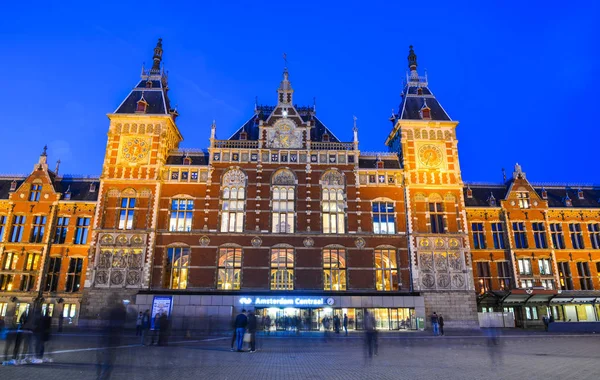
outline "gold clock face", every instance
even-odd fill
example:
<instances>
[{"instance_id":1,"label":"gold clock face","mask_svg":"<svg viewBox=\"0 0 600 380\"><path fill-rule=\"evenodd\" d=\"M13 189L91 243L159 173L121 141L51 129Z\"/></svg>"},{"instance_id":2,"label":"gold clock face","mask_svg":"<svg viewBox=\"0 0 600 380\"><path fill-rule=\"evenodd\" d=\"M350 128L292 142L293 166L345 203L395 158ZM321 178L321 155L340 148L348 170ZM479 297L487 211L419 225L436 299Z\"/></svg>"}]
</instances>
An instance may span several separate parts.
<instances>
[{"instance_id":1,"label":"gold clock face","mask_svg":"<svg viewBox=\"0 0 600 380\"><path fill-rule=\"evenodd\" d=\"M427 144L420 147L418 151L418 158L422 166L428 168L437 168L442 164L443 160L443 154L441 150L437 145Z\"/></svg>"},{"instance_id":2,"label":"gold clock face","mask_svg":"<svg viewBox=\"0 0 600 380\"><path fill-rule=\"evenodd\" d=\"M133 163L139 163L147 159L150 148L150 142L148 139L140 138L129 138L124 141L122 152L122 157L127 161Z\"/></svg>"}]
</instances>

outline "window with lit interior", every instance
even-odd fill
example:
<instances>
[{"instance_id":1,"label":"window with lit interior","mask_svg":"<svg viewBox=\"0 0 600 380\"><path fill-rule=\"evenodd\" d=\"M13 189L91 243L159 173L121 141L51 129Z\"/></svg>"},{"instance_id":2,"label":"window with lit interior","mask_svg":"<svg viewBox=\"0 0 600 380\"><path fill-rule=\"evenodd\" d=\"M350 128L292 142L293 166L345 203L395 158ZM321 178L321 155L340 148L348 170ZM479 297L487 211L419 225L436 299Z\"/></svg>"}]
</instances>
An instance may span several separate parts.
<instances>
[{"instance_id":1,"label":"window with lit interior","mask_svg":"<svg viewBox=\"0 0 600 380\"><path fill-rule=\"evenodd\" d=\"M322 223L323 233L330 234L341 234L345 232L345 203L344 180L343 176L338 172L333 170L329 170L321 177L322 195L321 201L322 213Z\"/></svg>"},{"instance_id":2,"label":"window with lit interior","mask_svg":"<svg viewBox=\"0 0 600 380\"><path fill-rule=\"evenodd\" d=\"M241 286L242 249L235 247L224 247L219 248L218 259L218 270L217 289L226 290L239 290Z\"/></svg>"},{"instance_id":3,"label":"window with lit interior","mask_svg":"<svg viewBox=\"0 0 600 380\"><path fill-rule=\"evenodd\" d=\"M271 250L270 279L271 277L270 286L271 290L294 290L294 248L274 248Z\"/></svg>"},{"instance_id":4,"label":"window with lit interior","mask_svg":"<svg viewBox=\"0 0 600 380\"><path fill-rule=\"evenodd\" d=\"M221 222L221 232L243 232L244 226L245 194L246 176L240 169L231 169L224 174L222 182L222 199Z\"/></svg>"},{"instance_id":5,"label":"window with lit interior","mask_svg":"<svg viewBox=\"0 0 600 380\"><path fill-rule=\"evenodd\" d=\"M272 184L272 232L277 233L293 233L295 229L295 177L291 171L284 169L277 172L273 175Z\"/></svg>"},{"instance_id":6,"label":"window with lit interior","mask_svg":"<svg viewBox=\"0 0 600 380\"><path fill-rule=\"evenodd\" d=\"M393 291L398 290L399 285L398 280L398 275L396 253L395 249L375 249L375 263L376 285L376 289L380 291Z\"/></svg>"},{"instance_id":7,"label":"window with lit interior","mask_svg":"<svg viewBox=\"0 0 600 380\"><path fill-rule=\"evenodd\" d=\"M173 289L186 289L188 284L188 278L190 255L190 249L186 247L169 247L167 250L167 259L165 271L168 275L165 288Z\"/></svg>"},{"instance_id":8,"label":"window with lit interior","mask_svg":"<svg viewBox=\"0 0 600 380\"><path fill-rule=\"evenodd\" d=\"M323 250L324 290L338 291L342 291L346 290L346 283L347 279L346 274L346 252L344 248L327 248Z\"/></svg>"}]
</instances>

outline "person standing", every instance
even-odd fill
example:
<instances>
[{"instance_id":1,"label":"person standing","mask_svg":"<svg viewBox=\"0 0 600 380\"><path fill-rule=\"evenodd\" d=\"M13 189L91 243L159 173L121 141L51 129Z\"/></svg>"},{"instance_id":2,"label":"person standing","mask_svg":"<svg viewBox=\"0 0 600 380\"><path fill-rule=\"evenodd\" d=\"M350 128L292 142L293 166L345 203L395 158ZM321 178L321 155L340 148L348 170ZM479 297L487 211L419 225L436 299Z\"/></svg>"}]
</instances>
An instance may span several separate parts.
<instances>
[{"instance_id":1,"label":"person standing","mask_svg":"<svg viewBox=\"0 0 600 380\"><path fill-rule=\"evenodd\" d=\"M264 323L264 324L266 331L267 335L270 335L271 324L271 320L268 314L265 318Z\"/></svg>"},{"instance_id":2,"label":"person standing","mask_svg":"<svg viewBox=\"0 0 600 380\"><path fill-rule=\"evenodd\" d=\"M163 312L158 321L159 325L159 329L158 344L160 346L167 346L168 344L169 324L169 320L166 312Z\"/></svg>"},{"instance_id":3,"label":"person standing","mask_svg":"<svg viewBox=\"0 0 600 380\"><path fill-rule=\"evenodd\" d=\"M348 336L348 318L347 314L344 314L343 323L343 327L345 331L345 335Z\"/></svg>"},{"instance_id":4,"label":"person standing","mask_svg":"<svg viewBox=\"0 0 600 380\"><path fill-rule=\"evenodd\" d=\"M366 337L365 341L367 350L366 350L369 358L373 358L372 357L374 353L376 357L378 353L378 347L376 326L376 322L373 313L369 312L370 311L365 310L364 317L364 323L365 327Z\"/></svg>"},{"instance_id":5,"label":"person standing","mask_svg":"<svg viewBox=\"0 0 600 380\"><path fill-rule=\"evenodd\" d=\"M249 311L248 313L247 320L247 329L250 335L250 351L248 352L252 353L256 352L256 338L257 320L255 315L253 311Z\"/></svg>"},{"instance_id":6,"label":"person standing","mask_svg":"<svg viewBox=\"0 0 600 380\"><path fill-rule=\"evenodd\" d=\"M142 334L142 325L143 313L140 311L137 317L136 324L136 336L141 336Z\"/></svg>"},{"instance_id":7,"label":"person standing","mask_svg":"<svg viewBox=\"0 0 600 380\"><path fill-rule=\"evenodd\" d=\"M335 333L338 334L339 334L340 330L340 320L338 316L339 315L335 315L333 320L334 324Z\"/></svg>"},{"instance_id":8,"label":"person standing","mask_svg":"<svg viewBox=\"0 0 600 380\"><path fill-rule=\"evenodd\" d=\"M238 352L242 352L244 333L245 335L245 330L248 324L248 319L246 315L246 311L244 308L241 313L237 315L234 324L236 336L237 350Z\"/></svg>"},{"instance_id":9,"label":"person standing","mask_svg":"<svg viewBox=\"0 0 600 380\"><path fill-rule=\"evenodd\" d=\"M151 326L151 318L149 309L146 309L142 316L141 331L141 343L142 345L146 345L146 339L147 333L149 330Z\"/></svg>"},{"instance_id":10,"label":"person standing","mask_svg":"<svg viewBox=\"0 0 600 380\"><path fill-rule=\"evenodd\" d=\"M434 336L438 336L439 334L439 320L438 316L435 311L434 311L431 317L431 321L433 329L433 334Z\"/></svg>"},{"instance_id":11,"label":"person standing","mask_svg":"<svg viewBox=\"0 0 600 380\"><path fill-rule=\"evenodd\" d=\"M438 321L440 329L440 333L443 337L444 335L444 319L442 315L440 315L438 319Z\"/></svg>"},{"instance_id":12,"label":"person standing","mask_svg":"<svg viewBox=\"0 0 600 380\"><path fill-rule=\"evenodd\" d=\"M158 341L159 327L159 325L160 313L156 313L154 317L153 324L153 331L150 345L154 345L155 344L155 340Z\"/></svg>"}]
</instances>

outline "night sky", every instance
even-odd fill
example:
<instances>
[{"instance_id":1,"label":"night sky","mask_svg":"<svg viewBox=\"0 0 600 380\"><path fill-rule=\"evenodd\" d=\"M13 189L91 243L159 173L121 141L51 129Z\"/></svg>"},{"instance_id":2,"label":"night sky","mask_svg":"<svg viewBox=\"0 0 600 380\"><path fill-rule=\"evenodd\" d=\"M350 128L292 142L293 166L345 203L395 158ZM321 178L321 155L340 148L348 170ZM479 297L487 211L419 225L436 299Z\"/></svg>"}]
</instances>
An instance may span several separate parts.
<instances>
[{"instance_id":1,"label":"night sky","mask_svg":"<svg viewBox=\"0 0 600 380\"><path fill-rule=\"evenodd\" d=\"M143 61L150 68L157 38L163 38L165 68L169 71L170 98L179 111L178 125L184 137L183 147L207 148L212 119L217 121L217 138L226 139L252 115L256 95L261 104L274 105L286 53L296 104L311 105L316 96L317 116L344 142L352 139L353 114L358 118L360 148L364 151L387 151L384 142L392 126L388 119L393 108L397 110L407 67L408 45L415 45L420 75L427 69L431 89L458 126L460 160L464 181L501 182L503 166L509 175L517 161L532 181L600 184L597 111L600 82L600 43L599 2L484 2L327 1L264 2L202 1L196 6L173 1L107 2L97 9L91 3L63 2L56 6L39 1L4 3L0 25L0 70L3 84L0 99L3 108L0 150L0 174L29 173L46 143L51 169L60 157L62 173L97 175L101 172L108 127L106 114L114 111L138 80Z\"/></svg>"}]
</instances>

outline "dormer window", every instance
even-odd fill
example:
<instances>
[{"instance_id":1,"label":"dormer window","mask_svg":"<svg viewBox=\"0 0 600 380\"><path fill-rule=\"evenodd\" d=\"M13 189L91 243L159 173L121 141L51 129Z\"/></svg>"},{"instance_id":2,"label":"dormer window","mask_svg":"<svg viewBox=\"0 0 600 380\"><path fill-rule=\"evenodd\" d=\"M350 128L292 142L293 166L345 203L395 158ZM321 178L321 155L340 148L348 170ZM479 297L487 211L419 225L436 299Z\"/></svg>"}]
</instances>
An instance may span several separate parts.
<instances>
[{"instance_id":1,"label":"dormer window","mask_svg":"<svg viewBox=\"0 0 600 380\"><path fill-rule=\"evenodd\" d=\"M488 202L489 206L496 206L496 200L492 193L490 193L490 197L488 198Z\"/></svg>"},{"instance_id":2,"label":"dormer window","mask_svg":"<svg viewBox=\"0 0 600 380\"><path fill-rule=\"evenodd\" d=\"M572 207L572 201L568 195L567 193L566 196L564 199L564 203L566 207Z\"/></svg>"},{"instance_id":3,"label":"dormer window","mask_svg":"<svg viewBox=\"0 0 600 380\"><path fill-rule=\"evenodd\" d=\"M14 179L11 183L10 188L11 193L12 191L16 191L17 185L16 179L15 181Z\"/></svg>"},{"instance_id":4,"label":"dormer window","mask_svg":"<svg viewBox=\"0 0 600 380\"><path fill-rule=\"evenodd\" d=\"M183 165L191 165L192 163L192 159L188 156L186 156L183 160Z\"/></svg>"},{"instance_id":5,"label":"dormer window","mask_svg":"<svg viewBox=\"0 0 600 380\"><path fill-rule=\"evenodd\" d=\"M473 197L472 190L472 188L471 190L469 186L467 189L467 198L471 198Z\"/></svg>"},{"instance_id":6,"label":"dormer window","mask_svg":"<svg viewBox=\"0 0 600 380\"><path fill-rule=\"evenodd\" d=\"M420 86L417 90L417 95L423 95L423 91L421 87Z\"/></svg>"},{"instance_id":7,"label":"dormer window","mask_svg":"<svg viewBox=\"0 0 600 380\"><path fill-rule=\"evenodd\" d=\"M96 192L96 185L93 181L90 185L89 192L93 193Z\"/></svg>"},{"instance_id":8,"label":"dormer window","mask_svg":"<svg viewBox=\"0 0 600 380\"><path fill-rule=\"evenodd\" d=\"M330 137L328 133L324 133L322 137L323 142L328 142L330 141Z\"/></svg>"},{"instance_id":9,"label":"dormer window","mask_svg":"<svg viewBox=\"0 0 600 380\"><path fill-rule=\"evenodd\" d=\"M548 198L548 194L545 188L542 188L541 195L541 196L543 199L547 199Z\"/></svg>"},{"instance_id":10,"label":"dormer window","mask_svg":"<svg viewBox=\"0 0 600 380\"><path fill-rule=\"evenodd\" d=\"M431 111L429 107L425 106L425 107L421 109L421 118L425 120L430 120L431 118Z\"/></svg>"},{"instance_id":11,"label":"dormer window","mask_svg":"<svg viewBox=\"0 0 600 380\"><path fill-rule=\"evenodd\" d=\"M71 195L70 186L69 187L65 193L64 194L64 200L69 200L71 199Z\"/></svg>"},{"instance_id":12,"label":"dormer window","mask_svg":"<svg viewBox=\"0 0 600 380\"><path fill-rule=\"evenodd\" d=\"M517 191L517 196L519 208L525 209L530 208L530 197L528 192L526 191L519 191L518 193Z\"/></svg>"},{"instance_id":13,"label":"dormer window","mask_svg":"<svg viewBox=\"0 0 600 380\"><path fill-rule=\"evenodd\" d=\"M579 188L577 192L578 198L579 199L581 200L584 199L584 195L582 190L580 189Z\"/></svg>"},{"instance_id":14,"label":"dormer window","mask_svg":"<svg viewBox=\"0 0 600 380\"><path fill-rule=\"evenodd\" d=\"M242 131L240 134L240 140L246 140L248 139L248 135L246 131Z\"/></svg>"},{"instance_id":15,"label":"dormer window","mask_svg":"<svg viewBox=\"0 0 600 380\"><path fill-rule=\"evenodd\" d=\"M148 104L143 98L137 102L136 113L146 113Z\"/></svg>"},{"instance_id":16,"label":"dormer window","mask_svg":"<svg viewBox=\"0 0 600 380\"><path fill-rule=\"evenodd\" d=\"M378 161L377 162L377 168L379 169L383 169L384 167L384 162L380 160Z\"/></svg>"},{"instance_id":17,"label":"dormer window","mask_svg":"<svg viewBox=\"0 0 600 380\"><path fill-rule=\"evenodd\" d=\"M152 82L151 80L147 80L146 84L146 88L152 88Z\"/></svg>"}]
</instances>

